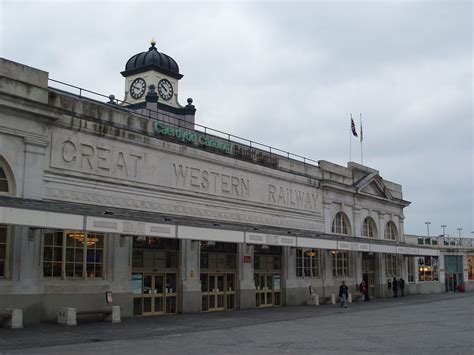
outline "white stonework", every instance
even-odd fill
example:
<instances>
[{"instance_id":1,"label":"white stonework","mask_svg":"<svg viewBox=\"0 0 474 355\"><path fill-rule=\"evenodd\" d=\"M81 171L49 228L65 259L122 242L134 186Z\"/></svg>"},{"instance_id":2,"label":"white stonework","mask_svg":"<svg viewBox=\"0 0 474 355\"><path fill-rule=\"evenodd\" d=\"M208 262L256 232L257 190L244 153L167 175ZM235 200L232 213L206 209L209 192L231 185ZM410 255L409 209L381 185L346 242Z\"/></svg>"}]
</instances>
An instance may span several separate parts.
<instances>
[{"instance_id":1,"label":"white stonework","mask_svg":"<svg viewBox=\"0 0 474 355\"><path fill-rule=\"evenodd\" d=\"M410 244L410 237L404 236L404 208L410 204L403 198L401 185L382 179L377 170L354 163L341 166L322 160L312 165L248 147L240 147L234 151L215 151L206 146L185 143L158 135L154 131L156 120L168 117L167 125L176 118L163 112L147 116L143 108L137 113L48 87L48 73L0 58L0 167L4 165L10 186L8 192L0 192L0 227L7 232L5 271L0 277L0 309L11 308L22 309L25 323L55 319L60 313L61 322L73 325L71 308L82 309L86 301L98 309L104 308L105 292L114 292L114 306L120 307L122 317L132 317L135 297L133 238L153 237L174 240L179 246L177 261L177 312L201 312L201 243L212 246L216 242L237 243L235 259L219 259L221 267L235 264L235 282L228 281L235 296L235 309L255 307L257 303L255 277L270 277L280 293L283 305L307 304L310 285L321 302L337 293L341 281L346 281L352 293L362 277L371 277L375 297L387 297L386 255L395 254L398 261L398 274L407 280L408 257L431 256L443 258L443 251L432 246ZM43 228L75 231L79 241L83 232L103 233L103 246L102 277L52 277L44 275L46 247ZM279 269L263 276L257 275L255 258L275 250L282 252L277 257L268 259L264 266ZM443 270L432 288L415 281L409 287L410 292L444 291ZM300 271L302 249L309 250L319 274L311 277L309 270ZM339 212L347 219L347 234L333 231L333 221ZM156 85L160 77L144 72L127 77L126 90L132 80L139 76ZM374 238L363 237L363 221L368 217L374 223ZM387 223L393 223L396 230L395 240L384 239ZM172 105L179 109L177 83L168 78L175 86ZM147 262L160 263L165 259L157 252ZM82 261L87 264L95 262L91 254L84 254ZM150 268L149 272L155 276L169 271ZM336 257L345 259L333 264ZM335 270L344 263L344 270ZM61 274L67 273L63 264ZM60 306L70 307L60 311Z\"/></svg>"}]
</instances>

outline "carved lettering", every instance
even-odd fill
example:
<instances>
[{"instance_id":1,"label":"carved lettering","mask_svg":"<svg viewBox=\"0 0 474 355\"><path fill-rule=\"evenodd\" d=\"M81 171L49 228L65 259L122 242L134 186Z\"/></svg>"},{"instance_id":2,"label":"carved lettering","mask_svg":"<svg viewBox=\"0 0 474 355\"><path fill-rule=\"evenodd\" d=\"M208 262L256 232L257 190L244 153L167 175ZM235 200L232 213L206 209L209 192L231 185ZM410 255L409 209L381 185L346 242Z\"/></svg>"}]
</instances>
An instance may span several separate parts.
<instances>
[{"instance_id":1,"label":"carved lettering","mask_svg":"<svg viewBox=\"0 0 474 355\"><path fill-rule=\"evenodd\" d=\"M64 137L54 134L53 139L54 145L51 160L51 166L79 171L89 174L96 174L128 179L139 179L144 163L144 155L139 153L125 151L111 145L107 145L101 144L100 146L82 140L77 137Z\"/></svg>"},{"instance_id":2,"label":"carved lettering","mask_svg":"<svg viewBox=\"0 0 474 355\"><path fill-rule=\"evenodd\" d=\"M107 165L107 159L110 153L110 149L99 147L97 147L97 159L98 159L97 163L97 167L100 169L109 170L109 168Z\"/></svg>"},{"instance_id":3,"label":"carved lettering","mask_svg":"<svg viewBox=\"0 0 474 355\"><path fill-rule=\"evenodd\" d=\"M197 191L225 196L248 198L250 194L250 183L249 179L244 178L227 174L223 174L216 172L189 166L184 166L180 164L173 163L173 167L175 178L175 183L177 187Z\"/></svg>"},{"instance_id":4,"label":"carved lettering","mask_svg":"<svg viewBox=\"0 0 474 355\"><path fill-rule=\"evenodd\" d=\"M119 152L118 154L117 161L115 165L114 175L120 173L120 176L124 176L127 177L128 175L128 170L126 164L126 163L123 152Z\"/></svg>"},{"instance_id":5,"label":"carved lettering","mask_svg":"<svg viewBox=\"0 0 474 355\"><path fill-rule=\"evenodd\" d=\"M294 189L289 187L277 186L270 184L268 186L268 202L288 207L295 207L295 208L313 211L320 209L320 204L318 200L318 191L310 192L304 190Z\"/></svg>"},{"instance_id":6,"label":"carved lettering","mask_svg":"<svg viewBox=\"0 0 474 355\"><path fill-rule=\"evenodd\" d=\"M70 163L75 162L76 160L77 148L75 144L70 140L67 140L63 142L62 151L62 157L65 162Z\"/></svg>"},{"instance_id":7,"label":"carved lettering","mask_svg":"<svg viewBox=\"0 0 474 355\"><path fill-rule=\"evenodd\" d=\"M90 169L93 170L92 158L94 155L94 150L93 146L83 143L80 144L81 148L81 168L84 168L84 160L86 160Z\"/></svg>"}]
</instances>

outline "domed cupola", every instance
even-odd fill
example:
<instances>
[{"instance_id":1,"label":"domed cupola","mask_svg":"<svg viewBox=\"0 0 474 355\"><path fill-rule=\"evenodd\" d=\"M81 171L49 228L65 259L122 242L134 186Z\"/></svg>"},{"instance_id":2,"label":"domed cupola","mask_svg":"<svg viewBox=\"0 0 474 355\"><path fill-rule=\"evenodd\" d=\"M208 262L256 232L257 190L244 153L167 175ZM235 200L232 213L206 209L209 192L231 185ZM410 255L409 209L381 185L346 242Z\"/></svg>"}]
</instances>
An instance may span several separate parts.
<instances>
[{"instance_id":1,"label":"domed cupola","mask_svg":"<svg viewBox=\"0 0 474 355\"><path fill-rule=\"evenodd\" d=\"M151 46L148 51L139 53L131 57L126 63L125 70L120 73L125 77L135 74L145 72L149 70L154 70L179 80L184 76L179 73L179 67L175 60L166 54L158 52L156 47L156 43L153 39L151 42Z\"/></svg>"}]
</instances>

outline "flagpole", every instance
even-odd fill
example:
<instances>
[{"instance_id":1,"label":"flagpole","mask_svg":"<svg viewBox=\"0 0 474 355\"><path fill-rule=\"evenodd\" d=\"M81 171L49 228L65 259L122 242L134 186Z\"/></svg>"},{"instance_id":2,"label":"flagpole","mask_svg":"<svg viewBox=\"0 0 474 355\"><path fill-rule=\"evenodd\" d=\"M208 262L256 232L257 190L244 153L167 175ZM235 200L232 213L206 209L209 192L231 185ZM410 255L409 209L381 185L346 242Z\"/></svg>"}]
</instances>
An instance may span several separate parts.
<instances>
[{"instance_id":1,"label":"flagpole","mask_svg":"<svg viewBox=\"0 0 474 355\"><path fill-rule=\"evenodd\" d=\"M363 139L362 122L362 114L360 114L360 136L361 152L361 165L363 165Z\"/></svg>"},{"instance_id":2,"label":"flagpole","mask_svg":"<svg viewBox=\"0 0 474 355\"><path fill-rule=\"evenodd\" d=\"M350 145L350 155L349 162L351 162L351 149L352 143L351 145L352 137L352 126L350 130L349 129ZM352 115L353 114L350 114L351 122L352 125L352 119L353 121Z\"/></svg>"}]
</instances>

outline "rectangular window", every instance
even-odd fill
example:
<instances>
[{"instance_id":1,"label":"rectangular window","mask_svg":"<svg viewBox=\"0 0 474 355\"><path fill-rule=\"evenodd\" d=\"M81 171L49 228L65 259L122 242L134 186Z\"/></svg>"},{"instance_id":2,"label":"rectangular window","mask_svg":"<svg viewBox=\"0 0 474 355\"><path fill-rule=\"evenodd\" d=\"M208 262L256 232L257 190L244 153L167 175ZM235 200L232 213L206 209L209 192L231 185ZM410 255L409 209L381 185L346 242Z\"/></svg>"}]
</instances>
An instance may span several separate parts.
<instances>
[{"instance_id":1,"label":"rectangular window","mask_svg":"<svg viewBox=\"0 0 474 355\"><path fill-rule=\"evenodd\" d=\"M414 257L409 257L407 258L408 266L408 282L410 283L414 283L415 281L415 271L414 264L415 262Z\"/></svg>"},{"instance_id":2,"label":"rectangular window","mask_svg":"<svg viewBox=\"0 0 474 355\"><path fill-rule=\"evenodd\" d=\"M43 254L43 277L50 277L79 278L99 278L103 277L104 241L104 237L102 234L90 233L85 234L80 231L44 230L42 232L44 241Z\"/></svg>"},{"instance_id":3,"label":"rectangular window","mask_svg":"<svg viewBox=\"0 0 474 355\"><path fill-rule=\"evenodd\" d=\"M396 277L398 278L400 273L399 270L398 254L385 254L385 260L386 276L389 277Z\"/></svg>"},{"instance_id":4,"label":"rectangular window","mask_svg":"<svg viewBox=\"0 0 474 355\"><path fill-rule=\"evenodd\" d=\"M320 254L319 250L315 249L307 249L298 248L296 251L296 277L307 277L311 278L320 277Z\"/></svg>"},{"instance_id":5,"label":"rectangular window","mask_svg":"<svg viewBox=\"0 0 474 355\"><path fill-rule=\"evenodd\" d=\"M7 257L6 259L7 251L7 233L8 229L7 225L0 225L0 278L2 278L6 277L6 269Z\"/></svg>"},{"instance_id":6,"label":"rectangular window","mask_svg":"<svg viewBox=\"0 0 474 355\"><path fill-rule=\"evenodd\" d=\"M438 261L438 257L425 256L418 258L418 276L420 282L429 281L438 281L438 268L439 266Z\"/></svg>"},{"instance_id":7,"label":"rectangular window","mask_svg":"<svg viewBox=\"0 0 474 355\"><path fill-rule=\"evenodd\" d=\"M351 259L350 252L346 251L332 251L332 261L333 275L336 277L347 277L351 276L351 269L350 265Z\"/></svg>"}]
</instances>

